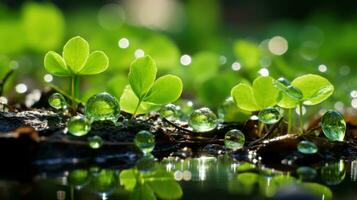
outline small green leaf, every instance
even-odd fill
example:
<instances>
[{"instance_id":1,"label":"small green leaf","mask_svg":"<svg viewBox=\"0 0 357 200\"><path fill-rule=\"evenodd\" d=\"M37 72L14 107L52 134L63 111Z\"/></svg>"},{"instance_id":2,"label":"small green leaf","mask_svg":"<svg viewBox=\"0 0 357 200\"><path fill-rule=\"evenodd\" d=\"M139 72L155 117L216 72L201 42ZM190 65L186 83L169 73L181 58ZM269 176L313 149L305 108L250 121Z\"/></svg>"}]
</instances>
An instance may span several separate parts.
<instances>
[{"instance_id":1,"label":"small green leaf","mask_svg":"<svg viewBox=\"0 0 357 200\"><path fill-rule=\"evenodd\" d=\"M178 199L182 197L183 193L180 185L175 180L172 175L172 174L163 170L159 170L159 171L155 173L154 177L150 178L150 181L147 181L147 182L158 198L163 199Z\"/></svg>"},{"instance_id":2,"label":"small green leaf","mask_svg":"<svg viewBox=\"0 0 357 200\"><path fill-rule=\"evenodd\" d=\"M256 78L253 83L253 92L257 105L262 109L276 105L278 96L279 96L279 90L273 85L274 79L269 76L261 76L257 78Z\"/></svg>"},{"instance_id":3,"label":"small green leaf","mask_svg":"<svg viewBox=\"0 0 357 200\"><path fill-rule=\"evenodd\" d=\"M131 85L127 85L124 90L122 95L120 99L120 107L122 111L133 114L134 113L138 103L139 103L139 99L138 98L134 93L130 86ZM139 107L136 113L137 114L143 114L155 109L158 109L160 106L150 103L146 102L142 102Z\"/></svg>"},{"instance_id":4,"label":"small green leaf","mask_svg":"<svg viewBox=\"0 0 357 200\"><path fill-rule=\"evenodd\" d=\"M120 185L124 186L125 189L129 191L133 191L135 187L137 182L136 177L136 170L134 169L127 169L129 170L124 170L120 173L119 177L120 181Z\"/></svg>"},{"instance_id":5,"label":"small green leaf","mask_svg":"<svg viewBox=\"0 0 357 200\"><path fill-rule=\"evenodd\" d=\"M156 200L156 198L151 188L145 183L141 184L137 184L134 190L131 194L129 199L132 200Z\"/></svg>"},{"instance_id":6,"label":"small green leaf","mask_svg":"<svg viewBox=\"0 0 357 200\"><path fill-rule=\"evenodd\" d=\"M167 104L176 101L180 96L182 92L182 88L183 88L181 79L179 77L172 75L166 75L157 79L154 84L151 88L147 95L144 99L144 101L151 102L155 104Z\"/></svg>"},{"instance_id":7,"label":"small green leaf","mask_svg":"<svg viewBox=\"0 0 357 200\"><path fill-rule=\"evenodd\" d=\"M138 98L141 99L145 96L152 86L153 85L156 78L157 68L155 63L153 59L149 56L146 56L138 58L131 63L130 70L128 76L129 82L132 89Z\"/></svg>"},{"instance_id":8,"label":"small green leaf","mask_svg":"<svg viewBox=\"0 0 357 200\"><path fill-rule=\"evenodd\" d=\"M247 111L256 111L260 110L259 106L256 103L255 97L254 96L252 87L249 85L244 83L240 83L232 89L231 94L231 95L239 108L240 108Z\"/></svg>"},{"instance_id":9,"label":"small green leaf","mask_svg":"<svg viewBox=\"0 0 357 200\"><path fill-rule=\"evenodd\" d=\"M109 60L106 54L102 51L93 51L89 56L86 64L85 65L78 74L83 75L89 75L98 74L104 71L108 68Z\"/></svg>"},{"instance_id":10,"label":"small green leaf","mask_svg":"<svg viewBox=\"0 0 357 200\"><path fill-rule=\"evenodd\" d=\"M296 100L283 93L280 94L282 95L280 100L277 105L283 108L289 109L294 108L300 103Z\"/></svg>"},{"instance_id":11,"label":"small green leaf","mask_svg":"<svg viewBox=\"0 0 357 200\"><path fill-rule=\"evenodd\" d=\"M292 81L292 85L300 89L303 94L303 100L305 105L315 105L325 100L330 96L331 96L334 90L334 88L332 84L325 78L318 75L312 74L308 74L296 78L296 79Z\"/></svg>"},{"instance_id":12,"label":"small green leaf","mask_svg":"<svg viewBox=\"0 0 357 200\"><path fill-rule=\"evenodd\" d=\"M67 65L74 74L76 74L81 71L85 64L86 64L88 56L89 56L89 45L87 41L81 37L77 36L68 41L65 45L63 49L63 57Z\"/></svg>"},{"instance_id":13,"label":"small green leaf","mask_svg":"<svg viewBox=\"0 0 357 200\"><path fill-rule=\"evenodd\" d=\"M44 61L45 69L50 73L57 76L71 76L71 72L68 70L64 61L60 55L55 52L51 51L45 55Z\"/></svg>"}]
</instances>

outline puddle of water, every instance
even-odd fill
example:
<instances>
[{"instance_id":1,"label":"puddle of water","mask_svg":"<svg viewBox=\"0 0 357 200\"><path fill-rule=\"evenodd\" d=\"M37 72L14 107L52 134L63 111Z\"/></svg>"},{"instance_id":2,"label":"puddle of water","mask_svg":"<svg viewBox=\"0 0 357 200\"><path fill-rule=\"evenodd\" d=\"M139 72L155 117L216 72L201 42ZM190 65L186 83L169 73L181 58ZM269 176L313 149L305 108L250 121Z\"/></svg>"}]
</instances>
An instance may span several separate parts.
<instances>
[{"instance_id":1,"label":"puddle of water","mask_svg":"<svg viewBox=\"0 0 357 200\"><path fill-rule=\"evenodd\" d=\"M135 167L128 169L101 169L97 167L92 167L88 169L79 169L57 173L49 172L36 175L31 182L23 182L0 179L0 200L7 200L25 199L32 200L47 199L69 200L124 199L193 199L203 199L207 200L216 199L318 199L324 200L332 199L354 199L357 194L357 161L347 162L341 160L323 164L319 167L314 168L305 166L292 171L280 171L262 166L258 166L245 162L240 162L224 157L217 158L213 157L204 157L185 159L166 158L159 162L153 160L153 157L144 157L138 161Z\"/></svg>"}]
</instances>

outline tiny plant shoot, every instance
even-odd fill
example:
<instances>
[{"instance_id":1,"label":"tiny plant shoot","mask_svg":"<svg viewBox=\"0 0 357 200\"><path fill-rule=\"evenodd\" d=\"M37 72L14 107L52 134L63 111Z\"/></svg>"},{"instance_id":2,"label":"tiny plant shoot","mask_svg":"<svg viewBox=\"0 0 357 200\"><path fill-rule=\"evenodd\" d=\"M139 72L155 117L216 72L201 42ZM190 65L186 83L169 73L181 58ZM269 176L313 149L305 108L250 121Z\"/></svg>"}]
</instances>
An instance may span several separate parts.
<instances>
[{"instance_id":1,"label":"tiny plant shoot","mask_svg":"<svg viewBox=\"0 0 357 200\"><path fill-rule=\"evenodd\" d=\"M156 79L157 69L155 61L149 56L146 56L135 59L131 64L130 69L128 76L129 81L130 85L127 85L121 97L120 102L122 110L129 113L133 114L133 118L137 114L148 113L152 108L157 108L163 105L176 101L180 96L182 92L182 82L180 78L176 76L172 75L166 75Z\"/></svg>"},{"instance_id":2,"label":"tiny plant shoot","mask_svg":"<svg viewBox=\"0 0 357 200\"><path fill-rule=\"evenodd\" d=\"M248 111L252 112L261 111L265 109L273 107L277 104L277 100L279 96L279 90L273 85L274 81L273 77L267 76L261 76L256 78L253 82L252 86L246 83L240 83L234 87L231 91L231 95L239 108ZM259 136L264 126L264 123L260 123L259 128Z\"/></svg>"},{"instance_id":3,"label":"tiny plant shoot","mask_svg":"<svg viewBox=\"0 0 357 200\"><path fill-rule=\"evenodd\" d=\"M53 51L48 52L45 56L44 61L44 65L46 70L50 73L56 76L65 77L71 77L70 86L70 91L72 103L72 109L76 110L77 105L75 99L78 98L79 88L79 77L85 75L92 75L101 73L108 68L109 61L107 55L102 51L94 51L90 53L89 43L81 37L77 36L72 38L67 42L63 48L62 56L57 53Z\"/></svg>"},{"instance_id":4,"label":"tiny plant shoot","mask_svg":"<svg viewBox=\"0 0 357 200\"><path fill-rule=\"evenodd\" d=\"M281 91L282 95L281 99L279 100L278 105L283 108L290 109L298 107L299 109L299 114L301 134L304 131L303 126L302 106L304 105L309 106L318 104L322 102L332 95L334 90L334 86L325 78L318 75L312 74L308 74L297 77L290 83L285 81L284 85L279 79L275 82L275 86Z\"/></svg>"}]
</instances>

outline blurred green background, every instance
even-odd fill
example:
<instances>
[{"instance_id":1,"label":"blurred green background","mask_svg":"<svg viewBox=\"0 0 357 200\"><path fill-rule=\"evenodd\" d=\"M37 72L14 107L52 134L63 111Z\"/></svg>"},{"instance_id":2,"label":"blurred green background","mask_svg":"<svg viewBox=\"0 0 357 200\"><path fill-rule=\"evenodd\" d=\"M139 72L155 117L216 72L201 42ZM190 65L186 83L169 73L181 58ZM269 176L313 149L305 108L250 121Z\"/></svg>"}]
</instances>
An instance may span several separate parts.
<instances>
[{"instance_id":1,"label":"blurred green background","mask_svg":"<svg viewBox=\"0 0 357 200\"><path fill-rule=\"evenodd\" d=\"M47 81L67 89L68 80L48 75L43 66L43 57L47 51L54 50L60 53L65 42L73 36L80 35L88 40L92 49L105 51L110 58L110 67L105 73L95 76L83 77L81 84L81 94L84 101L92 94L103 91L108 91L119 98L127 81L128 68L133 58L150 54L157 62L160 74L171 73L179 75L184 80L184 91L183 98L192 99L199 105L205 105L216 109L229 95L232 87L242 81L250 81L260 75L270 75L276 78L283 76L291 80L302 74L309 73L319 74L331 80L336 89L334 95L321 106L326 109L334 109L341 110L345 107L353 107L357 110L357 8L356 3L340 1L297 1L292 2L279 0L267 1L253 1L185 0L134 0L112 1L107 0L75 1L66 0L42 1L26 1L2 0L0 4L0 78L11 68L16 68L15 76L6 86L5 96L12 102L24 99L26 94L43 89Z\"/></svg>"}]
</instances>

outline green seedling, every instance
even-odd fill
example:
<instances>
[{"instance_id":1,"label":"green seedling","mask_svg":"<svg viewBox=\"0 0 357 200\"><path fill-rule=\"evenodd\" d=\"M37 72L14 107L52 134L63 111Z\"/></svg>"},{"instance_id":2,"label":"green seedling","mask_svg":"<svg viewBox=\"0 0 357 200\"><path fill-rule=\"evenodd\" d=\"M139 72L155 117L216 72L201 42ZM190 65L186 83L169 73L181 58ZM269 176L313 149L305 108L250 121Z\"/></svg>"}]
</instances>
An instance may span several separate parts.
<instances>
[{"instance_id":1,"label":"green seedling","mask_svg":"<svg viewBox=\"0 0 357 200\"><path fill-rule=\"evenodd\" d=\"M332 95L334 88L332 84L325 78L318 75L312 74L308 74L306 75L300 76L295 79L290 83L286 81L282 81L282 79L278 79L274 84L281 92L282 96L278 103L279 106L283 108L290 109L298 107L299 108L300 124L301 133L304 133L303 125L302 106L304 105L309 106L318 104L322 102Z\"/></svg>"},{"instance_id":2,"label":"green seedling","mask_svg":"<svg viewBox=\"0 0 357 200\"><path fill-rule=\"evenodd\" d=\"M45 69L50 73L56 76L65 77L71 77L70 87L72 104L72 109L76 110L77 105L75 99L79 98L78 97L79 89L79 77L86 75L92 75L101 73L108 68L109 61L107 55L102 51L94 51L90 53L89 45L87 41L81 37L77 36L71 39L67 42L63 48L62 56L57 53L53 51L48 52L45 57L44 60Z\"/></svg>"},{"instance_id":3,"label":"green seedling","mask_svg":"<svg viewBox=\"0 0 357 200\"><path fill-rule=\"evenodd\" d=\"M130 84L126 86L120 100L120 106L123 111L133 114L133 118L137 114L141 114L149 112L152 108L158 108L166 104L171 103L177 100L180 96L182 92L182 82L180 78L176 76L172 75L166 75L161 77L156 80L157 68L154 60L149 56L146 56L135 59L131 64L130 69L128 76L129 82Z\"/></svg>"},{"instance_id":4,"label":"green seedling","mask_svg":"<svg viewBox=\"0 0 357 200\"><path fill-rule=\"evenodd\" d=\"M273 107L278 103L279 91L273 84L275 80L269 76L260 76L254 80L252 85L245 83L240 83L234 87L231 91L231 95L233 98L236 104L240 109L248 111L253 112L261 111L264 116L260 114L259 118L261 122L259 128L259 135L260 135L265 123L268 124L276 123L281 117L279 110L277 113L273 112L269 112L272 110L276 110Z\"/></svg>"}]
</instances>

